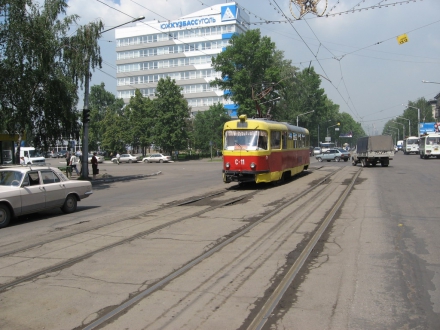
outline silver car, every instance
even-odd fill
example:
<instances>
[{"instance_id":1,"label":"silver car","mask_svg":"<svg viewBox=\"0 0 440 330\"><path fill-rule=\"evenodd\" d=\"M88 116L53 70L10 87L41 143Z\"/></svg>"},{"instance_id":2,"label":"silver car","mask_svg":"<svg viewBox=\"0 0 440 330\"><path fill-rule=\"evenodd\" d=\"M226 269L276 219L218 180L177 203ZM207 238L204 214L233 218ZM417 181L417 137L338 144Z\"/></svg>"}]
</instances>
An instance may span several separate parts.
<instances>
[{"instance_id":1,"label":"silver car","mask_svg":"<svg viewBox=\"0 0 440 330\"><path fill-rule=\"evenodd\" d=\"M76 211L78 201L82 199L86 198L92 194L92 184L88 181L70 180L57 168L50 167L22 166L13 166L15 167L0 168L0 228L6 227L10 222L12 218L49 209L60 208L65 213L71 213Z\"/></svg>"},{"instance_id":2,"label":"silver car","mask_svg":"<svg viewBox=\"0 0 440 330\"><path fill-rule=\"evenodd\" d=\"M104 157L99 155L95 155L95 156L97 159L98 163L103 163L104 159ZM92 154L88 154L88 162L91 163L91 160L93 156Z\"/></svg>"},{"instance_id":3,"label":"silver car","mask_svg":"<svg viewBox=\"0 0 440 330\"><path fill-rule=\"evenodd\" d=\"M119 163L124 163L122 162L130 163L134 163L138 162L139 158L135 156L130 154L121 154L119 158ZM114 163L118 163L118 158L113 158L110 160Z\"/></svg>"},{"instance_id":4,"label":"silver car","mask_svg":"<svg viewBox=\"0 0 440 330\"><path fill-rule=\"evenodd\" d=\"M155 163L171 162L171 156L166 156L162 154L158 153L156 154L152 154L142 159L143 162L148 163L150 163L157 162Z\"/></svg>"}]
</instances>

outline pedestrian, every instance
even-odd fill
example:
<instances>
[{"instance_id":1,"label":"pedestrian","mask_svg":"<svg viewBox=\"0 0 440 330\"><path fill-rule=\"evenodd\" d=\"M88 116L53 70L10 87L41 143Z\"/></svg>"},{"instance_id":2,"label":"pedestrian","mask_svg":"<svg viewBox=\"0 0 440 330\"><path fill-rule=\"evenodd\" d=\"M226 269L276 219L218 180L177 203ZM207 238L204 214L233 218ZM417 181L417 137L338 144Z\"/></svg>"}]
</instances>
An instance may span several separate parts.
<instances>
[{"instance_id":1,"label":"pedestrian","mask_svg":"<svg viewBox=\"0 0 440 330\"><path fill-rule=\"evenodd\" d=\"M76 174L79 175L79 172L77 168L78 160L78 159L75 155L72 155L71 159L70 157L70 164L71 168L75 170Z\"/></svg>"},{"instance_id":2,"label":"pedestrian","mask_svg":"<svg viewBox=\"0 0 440 330\"><path fill-rule=\"evenodd\" d=\"M93 180L97 179L96 178L96 175L99 174L98 163L98 161L96 157L96 152L94 152L91 160L93 176Z\"/></svg>"},{"instance_id":3,"label":"pedestrian","mask_svg":"<svg viewBox=\"0 0 440 330\"><path fill-rule=\"evenodd\" d=\"M117 162L118 166L120 163L120 155L118 151L116 155Z\"/></svg>"},{"instance_id":4,"label":"pedestrian","mask_svg":"<svg viewBox=\"0 0 440 330\"><path fill-rule=\"evenodd\" d=\"M23 156L21 157L20 158L20 165L25 165L25 160Z\"/></svg>"},{"instance_id":5,"label":"pedestrian","mask_svg":"<svg viewBox=\"0 0 440 330\"><path fill-rule=\"evenodd\" d=\"M71 156L69 152L67 152L66 155L66 172L67 176L72 173L69 169Z\"/></svg>"}]
</instances>

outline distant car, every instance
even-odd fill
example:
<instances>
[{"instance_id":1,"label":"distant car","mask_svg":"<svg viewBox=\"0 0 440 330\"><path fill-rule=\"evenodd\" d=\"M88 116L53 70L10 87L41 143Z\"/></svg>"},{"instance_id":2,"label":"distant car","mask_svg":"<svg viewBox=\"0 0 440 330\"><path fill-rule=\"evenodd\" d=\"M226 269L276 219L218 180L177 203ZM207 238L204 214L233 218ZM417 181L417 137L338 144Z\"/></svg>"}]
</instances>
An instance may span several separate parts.
<instances>
[{"instance_id":1,"label":"distant car","mask_svg":"<svg viewBox=\"0 0 440 330\"><path fill-rule=\"evenodd\" d=\"M321 162L325 160L329 162L333 160L337 162L338 162L342 159L347 162L350 156L350 155L347 151L343 150L344 152L338 149L334 148L332 148L316 156L316 159L320 162Z\"/></svg>"},{"instance_id":2,"label":"distant car","mask_svg":"<svg viewBox=\"0 0 440 330\"><path fill-rule=\"evenodd\" d=\"M319 147L315 147L313 151L313 155L315 156L319 154L321 154L321 148Z\"/></svg>"},{"instance_id":3,"label":"distant car","mask_svg":"<svg viewBox=\"0 0 440 330\"><path fill-rule=\"evenodd\" d=\"M59 152L58 150L57 157L58 158L66 158L67 150L60 150Z\"/></svg>"},{"instance_id":4,"label":"distant car","mask_svg":"<svg viewBox=\"0 0 440 330\"><path fill-rule=\"evenodd\" d=\"M124 163L122 162L129 163L135 163L139 161L138 157L135 156L130 154L121 154L119 160L120 163ZM117 163L117 157L113 158L110 160L114 163Z\"/></svg>"},{"instance_id":5,"label":"distant car","mask_svg":"<svg viewBox=\"0 0 440 330\"><path fill-rule=\"evenodd\" d=\"M103 163L104 159L104 157L103 156L95 155L95 156L97 159L98 163ZM92 154L88 154L88 162L91 163L92 156L93 156Z\"/></svg>"},{"instance_id":6,"label":"distant car","mask_svg":"<svg viewBox=\"0 0 440 330\"><path fill-rule=\"evenodd\" d=\"M0 228L6 227L14 217L37 212L49 209L60 208L65 213L71 213L75 211L77 207L77 202L82 199L86 198L92 194L92 186L89 181L73 180L69 180L58 168L48 167L33 167L18 166L0 169Z\"/></svg>"},{"instance_id":7,"label":"distant car","mask_svg":"<svg viewBox=\"0 0 440 330\"><path fill-rule=\"evenodd\" d=\"M171 156L166 156L162 154L152 154L148 156L143 158L142 161L146 163L151 163L155 162L158 163L169 162L172 160Z\"/></svg>"}]
</instances>

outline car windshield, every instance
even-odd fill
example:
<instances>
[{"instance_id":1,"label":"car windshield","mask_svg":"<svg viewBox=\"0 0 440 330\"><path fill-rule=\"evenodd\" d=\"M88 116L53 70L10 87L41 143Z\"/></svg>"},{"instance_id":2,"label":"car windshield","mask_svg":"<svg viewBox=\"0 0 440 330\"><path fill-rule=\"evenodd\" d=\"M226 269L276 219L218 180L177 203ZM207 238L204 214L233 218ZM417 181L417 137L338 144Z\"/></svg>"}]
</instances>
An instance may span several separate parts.
<instances>
[{"instance_id":1,"label":"car windshield","mask_svg":"<svg viewBox=\"0 0 440 330\"><path fill-rule=\"evenodd\" d=\"M0 186L19 186L23 177L23 173L16 171L9 170L7 171L0 171Z\"/></svg>"},{"instance_id":2,"label":"car windshield","mask_svg":"<svg viewBox=\"0 0 440 330\"><path fill-rule=\"evenodd\" d=\"M343 153L347 152L347 151L341 148L336 149Z\"/></svg>"}]
</instances>

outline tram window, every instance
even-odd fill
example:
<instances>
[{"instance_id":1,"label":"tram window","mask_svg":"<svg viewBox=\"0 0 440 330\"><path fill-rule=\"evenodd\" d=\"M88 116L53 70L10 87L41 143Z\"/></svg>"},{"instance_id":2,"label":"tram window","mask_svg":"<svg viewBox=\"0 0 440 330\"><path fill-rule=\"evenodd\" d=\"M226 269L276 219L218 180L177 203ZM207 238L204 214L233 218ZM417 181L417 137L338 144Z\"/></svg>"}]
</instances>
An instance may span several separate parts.
<instances>
[{"instance_id":1,"label":"tram window","mask_svg":"<svg viewBox=\"0 0 440 330\"><path fill-rule=\"evenodd\" d=\"M280 149L281 145L281 132L279 131L272 131L271 134L271 149Z\"/></svg>"},{"instance_id":2,"label":"tram window","mask_svg":"<svg viewBox=\"0 0 440 330\"><path fill-rule=\"evenodd\" d=\"M283 135L282 142L282 149L287 149L287 144L288 132L283 132L282 135Z\"/></svg>"}]
</instances>

